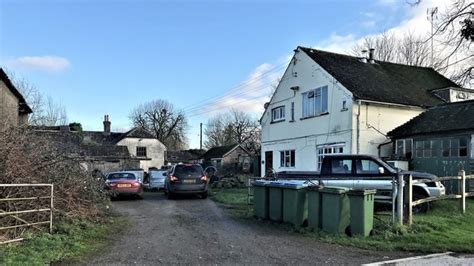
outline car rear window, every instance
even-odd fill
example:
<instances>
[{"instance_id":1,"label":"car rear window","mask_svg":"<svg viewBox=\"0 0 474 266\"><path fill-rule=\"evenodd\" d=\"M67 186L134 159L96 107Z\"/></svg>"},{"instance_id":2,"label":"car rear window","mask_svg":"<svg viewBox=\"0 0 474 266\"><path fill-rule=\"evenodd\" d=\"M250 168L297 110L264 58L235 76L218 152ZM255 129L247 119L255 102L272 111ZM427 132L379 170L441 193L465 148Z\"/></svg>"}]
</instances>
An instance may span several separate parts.
<instances>
[{"instance_id":1,"label":"car rear window","mask_svg":"<svg viewBox=\"0 0 474 266\"><path fill-rule=\"evenodd\" d=\"M151 172L150 173L150 178L153 179L161 179L166 177L166 175L163 175L167 173L167 171L153 171Z\"/></svg>"},{"instance_id":2,"label":"car rear window","mask_svg":"<svg viewBox=\"0 0 474 266\"><path fill-rule=\"evenodd\" d=\"M125 179L129 179L131 180L136 179L135 175L131 173L111 173L113 174L109 174L107 178L109 180Z\"/></svg>"},{"instance_id":3,"label":"car rear window","mask_svg":"<svg viewBox=\"0 0 474 266\"><path fill-rule=\"evenodd\" d=\"M177 165L176 167L175 165L174 175L179 176L187 175L198 176L202 176L203 174L203 170L201 166L199 165Z\"/></svg>"}]
</instances>

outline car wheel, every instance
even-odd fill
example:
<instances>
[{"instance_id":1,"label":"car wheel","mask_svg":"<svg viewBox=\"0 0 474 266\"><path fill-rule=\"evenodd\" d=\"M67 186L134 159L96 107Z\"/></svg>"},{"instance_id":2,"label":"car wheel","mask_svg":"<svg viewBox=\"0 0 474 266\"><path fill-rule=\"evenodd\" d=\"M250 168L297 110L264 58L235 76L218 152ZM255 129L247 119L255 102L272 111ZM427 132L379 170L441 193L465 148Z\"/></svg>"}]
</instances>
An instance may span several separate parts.
<instances>
[{"instance_id":1,"label":"car wheel","mask_svg":"<svg viewBox=\"0 0 474 266\"><path fill-rule=\"evenodd\" d=\"M167 197L169 200L174 198L174 194L170 192L167 192Z\"/></svg>"},{"instance_id":2,"label":"car wheel","mask_svg":"<svg viewBox=\"0 0 474 266\"><path fill-rule=\"evenodd\" d=\"M201 193L200 197L201 195L201 199L206 199L208 196L208 192L207 191L202 193Z\"/></svg>"},{"instance_id":3,"label":"car wheel","mask_svg":"<svg viewBox=\"0 0 474 266\"><path fill-rule=\"evenodd\" d=\"M417 214L418 213L425 213L428 211L429 207L429 203L425 203L417 205L412 208L413 213ZM418 192L414 192L413 195L413 201L414 201L426 198L427 196Z\"/></svg>"}]
</instances>

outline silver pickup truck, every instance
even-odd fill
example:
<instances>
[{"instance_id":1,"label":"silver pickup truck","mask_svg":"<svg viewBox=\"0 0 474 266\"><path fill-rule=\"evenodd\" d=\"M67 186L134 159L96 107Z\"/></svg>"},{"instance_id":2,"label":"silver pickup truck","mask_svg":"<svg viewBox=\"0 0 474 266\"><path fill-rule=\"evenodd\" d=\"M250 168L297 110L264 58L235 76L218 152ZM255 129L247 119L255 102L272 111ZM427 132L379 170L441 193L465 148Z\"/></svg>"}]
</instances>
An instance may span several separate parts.
<instances>
[{"instance_id":1,"label":"silver pickup truck","mask_svg":"<svg viewBox=\"0 0 474 266\"><path fill-rule=\"evenodd\" d=\"M320 172L287 171L275 173L276 178L290 179L295 178L302 179L306 178L311 179L318 179L319 185L330 186L335 186L359 189L376 189L375 201L381 203L391 203L392 199L392 179L397 176L397 170L380 159L369 155L329 155L324 157L322 163ZM439 182L429 182L425 184L417 184L413 185L413 200L429 197L445 195L445 187ZM405 171L399 171L403 174L411 174L414 179L433 179L437 176L425 172ZM419 205L416 211L423 212L427 210L429 204Z\"/></svg>"}]
</instances>

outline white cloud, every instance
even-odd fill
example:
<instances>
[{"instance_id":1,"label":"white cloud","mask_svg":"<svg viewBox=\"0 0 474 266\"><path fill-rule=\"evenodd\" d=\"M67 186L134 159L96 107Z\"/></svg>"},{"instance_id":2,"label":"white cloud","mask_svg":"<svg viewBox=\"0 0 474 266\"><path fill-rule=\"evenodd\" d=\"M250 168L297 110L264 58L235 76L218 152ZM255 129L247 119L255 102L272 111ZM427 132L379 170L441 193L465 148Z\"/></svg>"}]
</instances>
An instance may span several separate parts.
<instances>
[{"instance_id":1,"label":"white cloud","mask_svg":"<svg viewBox=\"0 0 474 266\"><path fill-rule=\"evenodd\" d=\"M70 67L71 64L67 58L56 56L44 55L46 56L28 56L20 57L12 59L6 61L5 64L6 65L13 68L22 68L43 71L47 72L56 73L61 72Z\"/></svg>"},{"instance_id":2,"label":"white cloud","mask_svg":"<svg viewBox=\"0 0 474 266\"><path fill-rule=\"evenodd\" d=\"M361 24L362 27L367 28L371 28L375 26L376 25L376 21L374 20L366 20L368 21L363 21Z\"/></svg>"},{"instance_id":3,"label":"white cloud","mask_svg":"<svg viewBox=\"0 0 474 266\"><path fill-rule=\"evenodd\" d=\"M209 116L225 112L232 109L243 110L252 113L261 113L264 109L263 104L270 99L272 91L272 85L276 85L278 80L282 75L286 65L290 59L286 59L287 57L277 60L283 63L277 66L267 63L262 64L255 68L241 84L227 93L222 97L220 97L204 107L204 111Z\"/></svg>"},{"instance_id":4,"label":"white cloud","mask_svg":"<svg viewBox=\"0 0 474 266\"><path fill-rule=\"evenodd\" d=\"M448 4L443 0L423 0L419 5L412 6L405 2L403 6L406 16L407 17L396 26L386 30L388 32L397 36L401 36L408 33L412 33L416 35L425 35L429 33L431 25L427 19L426 10L431 7L438 7L441 14L446 9ZM354 45L363 41L364 38L376 36L380 34L376 34L361 36L355 36L355 34L351 33L344 35L340 35L336 33L332 33L330 37L316 45L315 48L340 53L348 53ZM388 0L379 0L378 3L386 5L395 4L396 1ZM372 26L372 20L367 20L366 22L362 22L361 26ZM372 17L376 14L369 12L363 12L362 15L366 17ZM373 21L373 22L375 26L375 21Z\"/></svg>"},{"instance_id":5,"label":"white cloud","mask_svg":"<svg viewBox=\"0 0 474 266\"><path fill-rule=\"evenodd\" d=\"M315 48L335 52L344 53L351 49L351 48L358 40L353 34L341 35L340 35L336 33L332 33L330 37L316 45Z\"/></svg>"}]
</instances>

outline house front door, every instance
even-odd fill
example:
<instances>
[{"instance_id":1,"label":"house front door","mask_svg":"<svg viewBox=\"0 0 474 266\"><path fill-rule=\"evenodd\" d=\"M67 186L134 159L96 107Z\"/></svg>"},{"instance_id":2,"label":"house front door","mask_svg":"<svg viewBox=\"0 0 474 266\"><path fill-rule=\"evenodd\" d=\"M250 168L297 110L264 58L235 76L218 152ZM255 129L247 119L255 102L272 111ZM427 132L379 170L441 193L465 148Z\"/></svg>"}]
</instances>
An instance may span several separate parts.
<instances>
[{"instance_id":1,"label":"house front door","mask_svg":"<svg viewBox=\"0 0 474 266\"><path fill-rule=\"evenodd\" d=\"M271 151L266 151L265 154L265 175L267 176L273 172L273 152Z\"/></svg>"}]
</instances>

